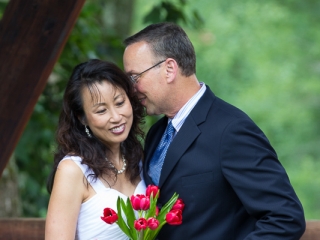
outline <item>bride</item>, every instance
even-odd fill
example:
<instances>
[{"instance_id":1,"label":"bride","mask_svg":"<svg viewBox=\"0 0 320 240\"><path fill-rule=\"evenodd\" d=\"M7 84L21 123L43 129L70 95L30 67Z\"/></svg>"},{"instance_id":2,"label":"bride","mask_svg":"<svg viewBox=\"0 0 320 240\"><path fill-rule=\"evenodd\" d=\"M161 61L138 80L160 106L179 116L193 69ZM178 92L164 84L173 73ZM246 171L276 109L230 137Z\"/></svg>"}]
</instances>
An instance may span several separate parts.
<instances>
[{"instance_id":1,"label":"bride","mask_svg":"<svg viewBox=\"0 0 320 240\"><path fill-rule=\"evenodd\" d=\"M54 167L48 182L48 190L51 194L47 213L45 235L45 240L84 239L127 239L126 235L122 232L116 224L109 225L102 221L103 209L107 207L115 209L118 196L125 199L134 194L144 194L146 186L140 174L141 162L143 155L143 149L140 141L144 136L140 126L143 120L143 109L134 93L133 87L128 77L115 65L111 63L94 59L76 66L70 78L65 91L63 101L63 108L60 116L57 134L57 141L58 147L54 159Z\"/></svg>"}]
</instances>

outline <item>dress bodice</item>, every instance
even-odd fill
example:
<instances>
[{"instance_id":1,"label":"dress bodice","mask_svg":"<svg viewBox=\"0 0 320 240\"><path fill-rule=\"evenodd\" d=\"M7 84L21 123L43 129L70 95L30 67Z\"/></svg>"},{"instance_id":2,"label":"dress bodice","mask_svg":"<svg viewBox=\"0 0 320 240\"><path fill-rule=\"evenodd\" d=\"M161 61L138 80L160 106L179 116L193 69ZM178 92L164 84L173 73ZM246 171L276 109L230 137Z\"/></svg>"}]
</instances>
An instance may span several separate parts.
<instances>
[{"instance_id":1,"label":"dress bodice","mask_svg":"<svg viewBox=\"0 0 320 240\"><path fill-rule=\"evenodd\" d=\"M116 240L129 239L120 229L117 224L108 224L101 220L101 216L103 216L103 212L104 208L108 207L113 209L117 212L117 207L116 203L119 196L125 200L127 199L127 196L116 190L111 188L107 188L101 181L100 179L94 179L90 176L88 176L94 172L86 165L81 163L81 158L76 156L66 156L62 160L70 159L76 163L80 168L88 181L94 190L95 190L96 194L87 201L81 204L81 206L78 218L76 233L76 240L89 240L94 239L113 240L118 239ZM146 185L141 175L141 180L137 186L135 190L134 194L145 194Z\"/></svg>"}]
</instances>

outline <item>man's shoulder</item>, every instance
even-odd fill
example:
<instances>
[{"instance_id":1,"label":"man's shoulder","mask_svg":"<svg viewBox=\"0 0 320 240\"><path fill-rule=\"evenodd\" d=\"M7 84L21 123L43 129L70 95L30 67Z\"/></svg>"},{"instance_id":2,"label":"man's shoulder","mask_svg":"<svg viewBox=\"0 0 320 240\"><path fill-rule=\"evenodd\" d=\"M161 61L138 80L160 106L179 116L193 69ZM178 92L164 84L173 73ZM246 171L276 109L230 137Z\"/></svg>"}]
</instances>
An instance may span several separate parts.
<instances>
[{"instance_id":1,"label":"man's shoulder","mask_svg":"<svg viewBox=\"0 0 320 240\"><path fill-rule=\"evenodd\" d=\"M232 117L230 118L239 117L243 117L247 118L248 116L245 112L232 103L226 101L218 96L207 86L206 92L204 94L200 99L196 105L193 112L191 113L195 116L193 117L198 117L203 114L207 115L214 115L215 117L220 116L225 118L226 117Z\"/></svg>"}]
</instances>

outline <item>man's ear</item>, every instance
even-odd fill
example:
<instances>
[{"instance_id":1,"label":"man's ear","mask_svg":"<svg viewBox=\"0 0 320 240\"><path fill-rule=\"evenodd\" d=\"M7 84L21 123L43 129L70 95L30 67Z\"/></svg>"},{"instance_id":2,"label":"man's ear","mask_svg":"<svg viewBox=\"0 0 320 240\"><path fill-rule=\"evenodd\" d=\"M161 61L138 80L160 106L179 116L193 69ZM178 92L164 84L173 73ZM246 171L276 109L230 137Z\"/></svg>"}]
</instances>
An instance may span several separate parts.
<instances>
[{"instance_id":1,"label":"man's ear","mask_svg":"<svg viewBox=\"0 0 320 240\"><path fill-rule=\"evenodd\" d=\"M169 83L173 82L176 77L177 73L178 73L179 69L177 62L173 59L172 58L168 58L166 61L166 74L167 82Z\"/></svg>"}]
</instances>

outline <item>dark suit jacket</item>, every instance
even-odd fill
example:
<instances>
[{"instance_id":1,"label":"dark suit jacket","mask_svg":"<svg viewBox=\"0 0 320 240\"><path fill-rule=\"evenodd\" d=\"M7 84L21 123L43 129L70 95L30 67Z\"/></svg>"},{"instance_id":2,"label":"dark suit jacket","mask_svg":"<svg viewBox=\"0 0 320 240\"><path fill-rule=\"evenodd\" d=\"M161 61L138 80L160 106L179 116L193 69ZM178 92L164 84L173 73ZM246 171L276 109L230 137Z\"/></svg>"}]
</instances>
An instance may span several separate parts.
<instances>
[{"instance_id":1,"label":"dark suit jacket","mask_svg":"<svg viewBox=\"0 0 320 240\"><path fill-rule=\"evenodd\" d=\"M305 221L302 207L289 181L287 174L278 160L275 152L265 135L247 115L238 109L215 96L207 85L207 90L191 112L169 147L163 166L159 183L160 191L159 206L164 205L176 191L186 204L183 213L183 223L178 226L165 225L157 237L162 240L168 240L193 239L197 240L260 239L299 239L305 229ZM167 118L165 117L154 124L147 135L145 143L145 161L143 170L146 184L152 184L152 180L147 174L149 163L167 125Z\"/></svg>"}]
</instances>

